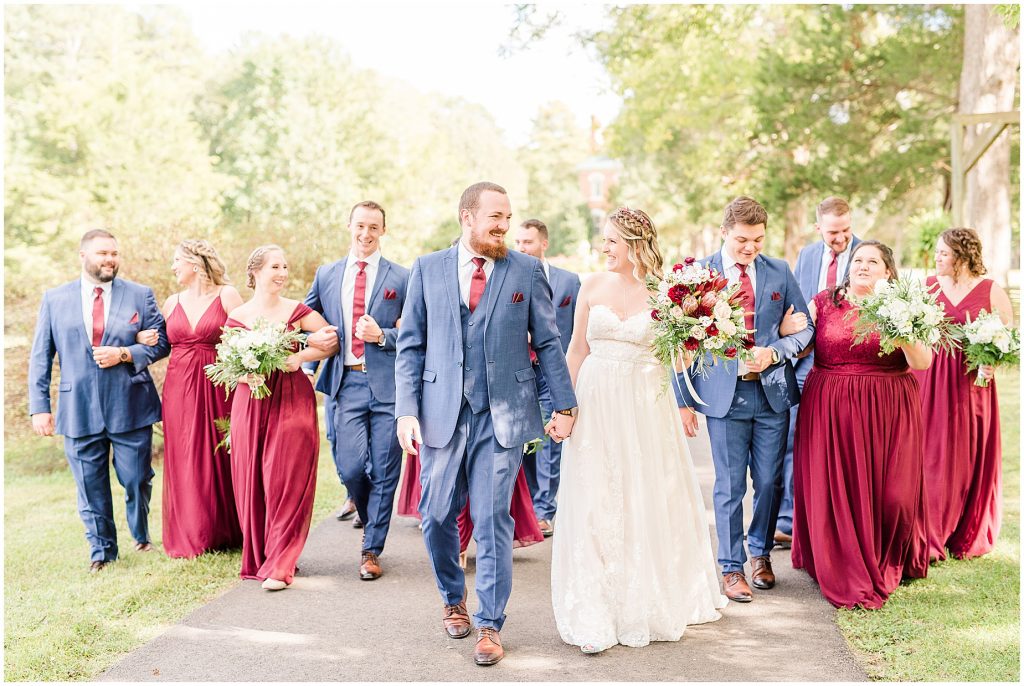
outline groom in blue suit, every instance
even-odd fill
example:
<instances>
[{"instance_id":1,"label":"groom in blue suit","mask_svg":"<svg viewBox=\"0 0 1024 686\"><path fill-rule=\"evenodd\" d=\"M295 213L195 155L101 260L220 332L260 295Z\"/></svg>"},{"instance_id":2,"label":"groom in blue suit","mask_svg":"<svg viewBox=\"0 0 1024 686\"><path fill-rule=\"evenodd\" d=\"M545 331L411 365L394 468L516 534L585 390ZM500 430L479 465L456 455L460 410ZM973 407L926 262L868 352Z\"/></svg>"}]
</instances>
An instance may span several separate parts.
<instances>
[{"instance_id":1,"label":"groom in blue suit","mask_svg":"<svg viewBox=\"0 0 1024 686\"><path fill-rule=\"evenodd\" d=\"M701 262L718 271L745 294L746 329L755 329L748 362L732 360L709 366L707 376L684 370L675 386L687 435L696 436L698 411L706 415L715 473L713 497L718 545L718 561L723 571L725 595L736 602L750 602L753 598L743 570L747 558L743 543L743 505L748 468L753 485L753 516L746 536L751 558L753 587L770 590L776 582L769 558L782 494L782 462L785 449L790 407L800 400L791 358L797 355L813 337L813 325L794 335L779 337L779 327L788 308L807 315L807 307L799 286L785 261L760 255L765 239L767 212L756 200L740 196L728 204L722 225L723 249ZM696 394L706 404L700 404L688 391L683 374L689 373Z\"/></svg>"},{"instance_id":2,"label":"groom in blue suit","mask_svg":"<svg viewBox=\"0 0 1024 686\"><path fill-rule=\"evenodd\" d=\"M843 283L849 272L850 260L853 250L861 240L852 233L852 215L850 205L842 198L831 196L825 199L817 206L815 229L821 235L821 240L803 248L798 255L794 273L805 300L809 303L817 293ZM774 543L788 548L792 541L793 489L793 448L797 411L795 406L791 412L786 451L783 464L783 498L778 517ZM814 356L812 351L806 355L793 360L798 385L802 394L806 377L813 365Z\"/></svg>"},{"instance_id":3,"label":"groom in blue suit","mask_svg":"<svg viewBox=\"0 0 1024 686\"><path fill-rule=\"evenodd\" d=\"M148 527L148 513L154 473L151 466L152 424L161 420L161 403L147 366L170 354L164 323L152 289L116 277L121 263L116 238L104 229L86 231L80 242L81 278L45 292L37 321L29 367L29 411L34 432L41 436L63 434L66 456L77 487L78 508L91 549L90 571L97 572L118 557L117 533L114 521L109 473L109 457L112 448L114 470L126 493L126 514L137 551L152 550ZM50 390L53 359L56 354L59 365L59 399L55 423L52 412ZM147 328L159 332L156 346L136 344L136 335Z\"/></svg>"},{"instance_id":4,"label":"groom in blue suit","mask_svg":"<svg viewBox=\"0 0 1024 686\"><path fill-rule=\"evenodd\" d=\"M393 502L401 470L402 455L395 429L395 371L397 324L405 299L408 269L381 257L380 238L387 232L384 208L374 201L363 201L352 207L348 227L351 236L350 255L318 269L304 304L321 313L332 327L320 335L338 338L339 353L326 359L315 389L331 399L334 413L324 420L333 424L336 470L365 526L358 574L362 580L375 580L383 574L379 558L384 547L391 520ZM326 340L311 334L307 344L327 350Z\"/></svg>"},{"instance_id":5,"label":"groom in blue suit","mask_svg":"<svg viewBox=\"0 0 1024 686\"><path fill-rule=\"evenodd\" d=\"M549 430L555 441L570 435L577 405L555 321L550 287L538 259L507 249L503 240L510 227L511 209L507 192L495 183L481 182L466 188L458 204L462 236L457 246L418 258L412 268L398 341L396 409L399 436L403 449L420 455L422 496L420 502L424 539L444 605L443 622L448 637L463 638L470 633L464 572L458 564L459 542L456 519L468 496L477 549L476 588L479 608L474 617L479 634L473 658L478 665L494 665L504 656L499 633L505 619L504 611L511 589L513 526L509 508L525 442L544 434L530 349L531 345L547 378L555 411Z\"/></svg>"},{"instance_id":6,"label":"groom in blue suit","mask_svg":"<svg viewBox=\"0 0 1024 686\"><path fill-rule=\"evenodd\" d=\"M548 227L539 219L528 219L518 229L515 240L517 250L540 259L552 290L552 301L555 306L556 320L563 352L567 351L572 336L576 302L581 285L580 277L576 274L549 264L545 255L549 240ZM540 449L524 457L524 470L528 483L539 528L545 538L553 535L553 520L556 510L556 500L560 479L561 443L546 440ZM534 367L537 373L538 393L543 414L548 415L553 411L550 390L535 358Z\"/></svg>"}]
</instances>

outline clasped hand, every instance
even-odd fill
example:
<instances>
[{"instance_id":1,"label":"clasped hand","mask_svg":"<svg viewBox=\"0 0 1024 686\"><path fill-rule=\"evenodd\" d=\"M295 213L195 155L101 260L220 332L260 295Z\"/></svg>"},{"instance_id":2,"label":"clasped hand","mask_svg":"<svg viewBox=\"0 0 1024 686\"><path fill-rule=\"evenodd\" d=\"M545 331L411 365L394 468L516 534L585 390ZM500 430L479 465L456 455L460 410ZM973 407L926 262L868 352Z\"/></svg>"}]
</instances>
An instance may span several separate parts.
<instances>
[{"instance_id":1,"label":"clasped hand","mask_svg":"<svg viewBox=\"0 0 1024 686\"><path fill-rule=\"evenodd\" d=\"M559 443L571 435L573 426L576 419L571 416L557 413L553 413L552 417L549 422L545 425L545 434L551 437L554 442Z\"/></svg>"},{"instance_id":2,"label":"clasped hand","mask_svg":"<svg viewBox=\"0 0 1024 686\"><path fill-rule=\"evenodd\" d=\"M336 326L329 325L323 327L317 331L311 333L307 336L306 343L307 347L313 348L320 351L332 354L338 351L339 347L339 343Z\"/></svg>"}]
</instances>

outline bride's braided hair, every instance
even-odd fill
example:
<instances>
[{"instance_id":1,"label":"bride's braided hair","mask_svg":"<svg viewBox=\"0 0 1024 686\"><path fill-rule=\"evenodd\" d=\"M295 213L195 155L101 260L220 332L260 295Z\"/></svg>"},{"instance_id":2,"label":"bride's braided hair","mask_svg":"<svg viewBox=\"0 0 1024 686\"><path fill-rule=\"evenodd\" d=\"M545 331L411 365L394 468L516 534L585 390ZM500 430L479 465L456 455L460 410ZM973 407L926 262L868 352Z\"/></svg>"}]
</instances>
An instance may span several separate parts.
<instances>
[{"instance_id":1,"label":"bride's braided hair","mask_svg":"<svg viewBox=\"0 0 1024 686\"><path fill-rule=\"evenodd\" d=\"M184 261L197 267L201 278L215 285L224 285L230 283L226 273L226 266L213 247L208 241L200 239L186 239L179 244L177 251Z\"/></svg>"},{"instance_id":2,"label":"bride's braided hair","mask_svg":"<svg viewBox=\"0 0 1024 686\"><path fill-rule=\"evenodd\" d=\"M247 280L247 286L251 289L255 289L255 272L262 268L266 261L266 256L269 252L276 251L284 252L282 248L275 244L269 244L260 246L253 250L248 259L246 270Z\"/></svg>"},{"instance_id":3,"label":"bride's braided hair","mask_svg":"<svg viewBox=\"0 0 1024 686\"><path fill-rule=\"evenodd\" d=\"M627 241L629 261L634 265L634 276L641 280L647 276L663 277L662 269L664 261L659 249L656 230L650 218L644 211L623 206L617 209L608 216L609 221L615 226L621 237Z\"/></svg>"}]
</instances>

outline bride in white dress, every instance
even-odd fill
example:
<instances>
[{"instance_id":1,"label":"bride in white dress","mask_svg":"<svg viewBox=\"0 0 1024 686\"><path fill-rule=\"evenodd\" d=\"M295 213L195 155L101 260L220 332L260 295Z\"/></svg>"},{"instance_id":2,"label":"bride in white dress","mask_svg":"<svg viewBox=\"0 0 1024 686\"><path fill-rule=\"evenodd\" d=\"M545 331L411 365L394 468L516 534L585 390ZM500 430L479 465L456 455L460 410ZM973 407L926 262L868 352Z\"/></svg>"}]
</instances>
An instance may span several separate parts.
<instances>
[{"instance_id":1,"label":"bride in white dress","mask_svg":"<svg viewBox=\"0 0 1024 686\"><path fill-rule=\"evenodd\" d=\"M669 370L659 364L650 350L653 337L645 276L662 274L662 261L653 224L644 212L622 207L610 215L604 229L603 251L608 271L588 277L579 293L572 340L566 357L578 400L578 419L562 450L560 492L552 555L552 599L557 627L563 641L594 654L618 644L639 647L654 641L679 641L688 625L715 621L728 600L721 594L704 504L671 389L667 385Z\"/></svg>"}]
</instances>

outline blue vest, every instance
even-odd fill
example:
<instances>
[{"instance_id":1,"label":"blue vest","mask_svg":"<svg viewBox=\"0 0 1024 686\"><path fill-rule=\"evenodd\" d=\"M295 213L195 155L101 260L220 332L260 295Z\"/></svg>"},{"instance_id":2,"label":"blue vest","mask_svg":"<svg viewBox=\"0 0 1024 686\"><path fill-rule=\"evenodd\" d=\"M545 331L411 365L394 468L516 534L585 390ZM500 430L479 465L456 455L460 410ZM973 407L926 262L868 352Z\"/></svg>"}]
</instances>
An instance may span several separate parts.
<instances>
[{"instance_id":1,"label":"blue vest","mask_svg":"<svg viewBox=\"0 0 1024 686\"><path fill-rule=\"evenodd\" d=\"M478 305L472 315L464 302L461 306L461 317L463 348L463 394L473 413L477 414L489 408L486 371L486 360L484 348L484 329L486 302L486 297L482 297Z\"/></svg>"}]
</instances>

